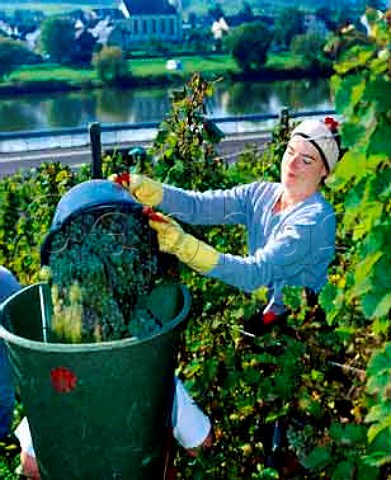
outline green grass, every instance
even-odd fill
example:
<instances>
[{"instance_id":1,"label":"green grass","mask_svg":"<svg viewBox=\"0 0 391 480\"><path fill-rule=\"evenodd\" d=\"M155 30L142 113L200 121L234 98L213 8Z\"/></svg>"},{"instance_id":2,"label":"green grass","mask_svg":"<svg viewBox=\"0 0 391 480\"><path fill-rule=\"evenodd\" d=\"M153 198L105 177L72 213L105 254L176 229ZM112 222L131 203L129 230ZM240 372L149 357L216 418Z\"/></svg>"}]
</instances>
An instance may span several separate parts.
<instances>
[{"instance_id":1,"label":"green grass","mask_svg":"<svg viewBox=\"0 0 391 480\"><path fill-rule=\"evenodd\" d=\"M197 71L205 73L223 74L229 72L238 73L241 71L229 53L224 55L184 57L175 56L176 59L181 60L183 73L188 74ZM129 67L134 75L142 77L153 75L160 75L170 73L166 68L166 59L137 59L129 60ZM293 55L289 52L278 53L270 54L267 64L267 67L279 69L288 69L302 66L302 60L300 57Z\"/></svg>"},{"instance_id":2,"label":"green grass","mask_svg":"<svg viewBox=\"0 0 391 480\"><path fill-rule=\"evenodd\" d=\"M183 69L179 72L170 71L166 69L167 58L135 59L128 60L128 65L129 69L135 77L142 78L150 78L154 76L162 76L187 77L196 71L200 72L206 75L222 76L227 73L239 73L240 69L229 54L222 55L199 56L175 56L176 59L181 61ZM98 80L96 73L92 68L81 69L61 66L57 64L43 64L45 65L24 66L14 71L9 77L9 81L14 82L39 82L62 81L66 82L72 85L76 85L94 82ZM268 67L283 70L301 66L302 60L298 57L293 55L288 52L284 52L276 54L271 54L267 63Z\"/></svg>"},{"instance_id":3,"label":"green grass","mask_svg":"<svg viewBox=\"0 0 391 480\"><path fill-rule=\"evenodd\" d=\"M174 58L181 61L182 65L182 72L188 74L197 71L205 73L213 73L220 74L229 71L239 72L236 64L230 55L222 55L220 56L203 56L185 57L175 56ZM153 75L161 75L170 73L166 68L166 63L167 59L134 59L129 61L130 69L134 75L143 77Z\"/></svg>"},{"instance_id":4,"label":"green grass","mask_svg":"<svg viewBox=\"0 0 391 480\"><path fill-rule=\"evenodd\" d=\"M93 69L80 69L60 66L51 64L51 65L24 66L14 71L10 76L10 80L15 81L27 82L32 81L44 81L59 80L68 81L71 83L77 83L85 81L96 80L96 75Z\"/></svg>"},{"instance_id":5,"label":"green grass","mask_svg":"<svg viewBox=\"0 0 391 480\"><path fill-rule=\"evenodd\" d=\"M16 70L10 75L9 80L13 82L17 81L22 82L62 80L74 84L97 80L96 72L92 69L81 69L66 67L55 64L44 64L46 65L24 66ZM237 65L229 55L206 57L202 56L190 57L183 57L175 56L176 59L181 60L183 69L179 74L188 75L195 71L206 73L223 74L228 71L239 71ZM166 58L155 58L151 59L134 59L128 61L128 67L135 77L149 77L155 75L165 75L169 74L178 75L178 72L171 72L166 69Z\"/></svg>"},{"instance_id":6,"label":"green grass","mask_svg":"<svg viewBox=\"0 0 391 480\"><path fill-rule=\"evenodd\" d=\"M278 69L289 69L297 67L302 67L303 62L301 57L293 54L289 52L283 52L279 53L270 53L268 56L267 67Z\"/></svg>"}]
</instances>

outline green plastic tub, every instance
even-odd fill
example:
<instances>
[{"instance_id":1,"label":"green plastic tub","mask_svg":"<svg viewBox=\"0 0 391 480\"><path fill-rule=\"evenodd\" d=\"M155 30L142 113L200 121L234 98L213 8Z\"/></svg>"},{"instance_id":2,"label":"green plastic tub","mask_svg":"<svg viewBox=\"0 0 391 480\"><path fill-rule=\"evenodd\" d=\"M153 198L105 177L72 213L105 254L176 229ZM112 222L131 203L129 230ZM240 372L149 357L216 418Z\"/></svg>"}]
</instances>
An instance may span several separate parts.
<instances>
[{"instance_id":1,"label":"green plastic tub","mask_svg":"<svg viewBox=\"0 0 391 480\"><path fill-rule=\"evenodd\" d=\"M166 453L174 391L174 370L176 366L179 338L190 309L190 296L186 287L173 284L158 288L154 299L155 311L164 325L156 335L142 339L132 338L94 344L66 344L50 343L50 323L52 309L49 286L43 282L25 288L11 297L0 306L0 336L7 345L14 374L28 418L42 480L105 480L112 479L135 480L155 480L164 479Z\"/></svg>"}]
</instances>

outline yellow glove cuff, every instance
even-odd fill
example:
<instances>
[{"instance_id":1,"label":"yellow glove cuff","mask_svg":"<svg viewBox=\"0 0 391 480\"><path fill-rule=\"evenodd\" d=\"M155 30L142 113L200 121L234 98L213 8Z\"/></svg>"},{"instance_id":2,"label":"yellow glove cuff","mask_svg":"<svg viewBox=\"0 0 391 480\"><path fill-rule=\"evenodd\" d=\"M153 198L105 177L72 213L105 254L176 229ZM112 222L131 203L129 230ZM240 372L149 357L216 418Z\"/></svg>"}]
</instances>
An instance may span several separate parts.
<instances>
[{"instance_id":1,"label":"yellow glove cuff","mask_svg":"<svg viewBox=\"0 0 391 480\"><path fill-rule=\"evenodd\" d=\"M175 253L179 260L181 261L200 273L207 273L217 265L220 254L215 249L203 242L188 234L185 234L182 243L175 249Z\"/></svg>"},{"instance_id":2,"label":"yellow glove cuff","mask_svg":"<svg viewBox=\"0 0 391 480\"><path fill-rule=\"evenodd\" d=\"M130 192L142 203L149 206L157 206L162 202L163 198L163 185L159 182L151 179L142 175L132 174L131 178L131 182L129 186Z\"/></svg>"},{"instance_id":3,"label":"yellow glove cuff","mask_svg":"<svg viewBox=\"0 0 391 480\"><path fill-rule=\"evenodd\" d=\"M181 262L186 264L195 270L201 273L207 273L217 265L220 254L212 247L190 235L185 233L180 225L172 219L159 214L155 214L161 216L160 221L152 220L148 224L157 232L160 250L165 252L176 255Z\"/></svg>"}]
</instances>

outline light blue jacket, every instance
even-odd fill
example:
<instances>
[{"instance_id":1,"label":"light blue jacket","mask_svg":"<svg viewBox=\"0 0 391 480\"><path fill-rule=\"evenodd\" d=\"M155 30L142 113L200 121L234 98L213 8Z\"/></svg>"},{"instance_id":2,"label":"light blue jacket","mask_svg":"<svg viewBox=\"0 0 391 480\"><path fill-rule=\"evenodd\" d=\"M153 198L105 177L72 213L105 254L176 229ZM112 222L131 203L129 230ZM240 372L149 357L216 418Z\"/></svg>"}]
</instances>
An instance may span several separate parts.
<instances>
[{"instance_id":1,"label":"light blue jacket","mask_svg":"<svg viewBox=\"0 0 391 480\"><path fill-rule=\"evenodd\" d=\"M269 305L265 311L271 308L278 314L284 310L281 291L284 285L301 286L306 287L317 293L326 284L328 267L334 255L336 222L333 208L318 192L299 203L278 213L273 213L273 207L282 192L281 183L256 182L224 190L207 191L200 193L164 185L163 199L159 207L165 212L184 222L195 225L244 224L248 233L248 253L244 256L233 255L228 252L221 252L218 263L207 275L249 292L265 285L269 290Z\"/></svg>"}]
</instances>

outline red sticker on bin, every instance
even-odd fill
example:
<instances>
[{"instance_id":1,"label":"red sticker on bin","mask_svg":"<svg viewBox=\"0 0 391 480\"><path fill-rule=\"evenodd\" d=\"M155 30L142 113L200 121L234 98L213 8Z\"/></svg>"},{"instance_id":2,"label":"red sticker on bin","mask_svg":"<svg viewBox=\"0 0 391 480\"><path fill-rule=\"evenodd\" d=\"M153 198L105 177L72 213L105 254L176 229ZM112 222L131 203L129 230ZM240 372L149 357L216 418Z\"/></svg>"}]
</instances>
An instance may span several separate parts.
<instances>
[{"instance_id":1,"label":"red sticker on bin","mask_svg":"<svg viewBox=\"0 0 391 480\"><path fill-rule=\"evenodd\" d=\"M273 322L277 319L277 315L273 312L271 311L269 311L263 314L263 321L265 325L267 325Z\"/></svg>"},{"instance_id":2,"label":"red sticker on bin","mask_svg":"<svg viewBox=\"0 0 391 480\"><path fill-rule=\"evenodd\" d=\"M76 386L77 382L77 377L74 372L67 368L61 366L51 370L50 374L51 378L52 385L55 390L60 393L68 393L73 390Z\"/></svg>"}]
</instances>

